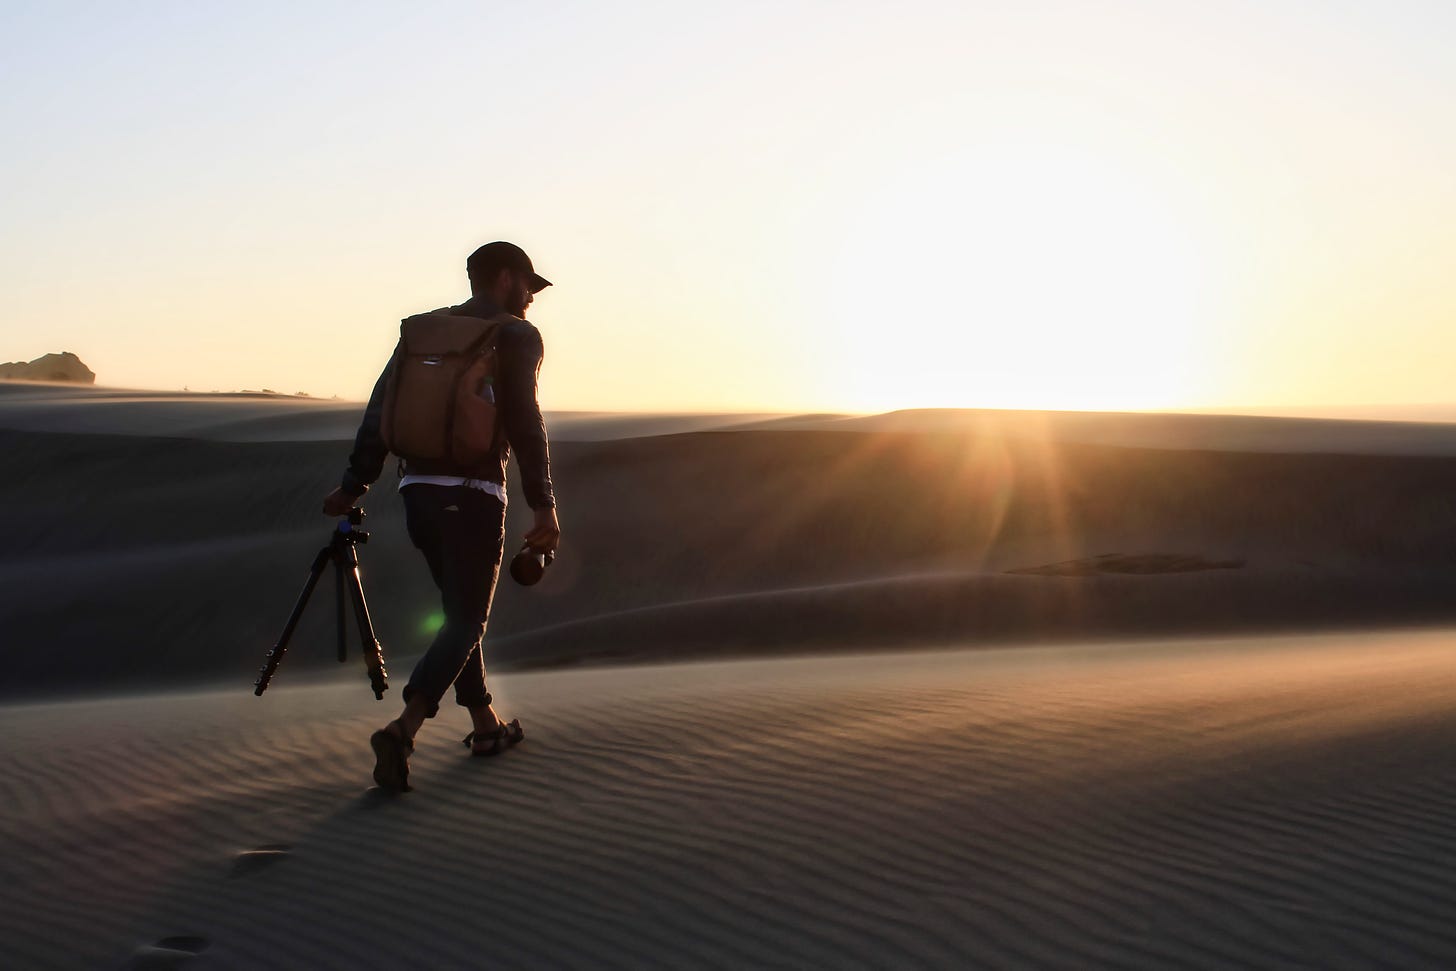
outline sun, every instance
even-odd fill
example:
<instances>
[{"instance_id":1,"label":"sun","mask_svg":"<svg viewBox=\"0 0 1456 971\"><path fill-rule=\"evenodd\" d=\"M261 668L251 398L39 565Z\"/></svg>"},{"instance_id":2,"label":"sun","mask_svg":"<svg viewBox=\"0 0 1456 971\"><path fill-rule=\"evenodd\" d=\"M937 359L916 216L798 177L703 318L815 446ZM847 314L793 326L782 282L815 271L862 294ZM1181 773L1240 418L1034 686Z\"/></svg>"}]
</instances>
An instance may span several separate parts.
<instances>
[{"instance_id":1,"label":"sun","mask_svg":"<svg viewBox=\"0 0 1456 971\"><path fill-rule=\"evenodd\" d=\"M1188 213L1163 185L1150 185L1126 170L1081 153L1005 151L971 153L925 162L879 185L858 202L839 253L831 354L854 383L852 404L867 411L904 407L981 407L1109 410L1172 407L1193 399L1201 378L1208 335L1217 323L1206 242Z\"/></svg>"}]
</instances>

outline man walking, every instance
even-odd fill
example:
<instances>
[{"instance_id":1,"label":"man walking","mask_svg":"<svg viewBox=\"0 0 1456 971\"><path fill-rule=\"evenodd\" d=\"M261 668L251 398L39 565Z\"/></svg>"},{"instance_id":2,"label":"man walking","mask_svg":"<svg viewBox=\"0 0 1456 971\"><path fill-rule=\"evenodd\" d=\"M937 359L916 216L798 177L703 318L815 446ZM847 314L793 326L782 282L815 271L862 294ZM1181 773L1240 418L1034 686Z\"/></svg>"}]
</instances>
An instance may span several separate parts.
<instances>
[{"instance_id":1,"label":"man walking","mask_svg":"<svg viewBox=\"0 0 1456 971\"><path fill-rule=\"evenodd\" d=\"M414 738L426 719L434 716L447 689L454 684L456 703L468 709L474 729L468 739L474 755L494 755L524 738L518 719L503 723L492 707L482 654L483 637L504 550L506 466L514 449L526 498L535 519L524 540L536 551L556 550L560 535L550 474L548 437L537 399L537 380L544 347L539 331L523 317L535 294L551 284L535 272L527 254L514 244L498 241L481 246L466 261L472 299L437 313L490 319L504 313L513 316L500 325L496 345L499 365L493 389L505 438L486 461L465 467L451 461L406 461L399 489L404 499L408 534L425 559L441 595L445 621L404 687L404 712L370 737L376 760L374 779L383 789L408 792L408 761ZM364 414L341 485L325 498L323 512L330 516L344 515L379 477L388 452L380 430L386 392L396 360L393 356L376 384Z\"/></svg>"}]
</instances>

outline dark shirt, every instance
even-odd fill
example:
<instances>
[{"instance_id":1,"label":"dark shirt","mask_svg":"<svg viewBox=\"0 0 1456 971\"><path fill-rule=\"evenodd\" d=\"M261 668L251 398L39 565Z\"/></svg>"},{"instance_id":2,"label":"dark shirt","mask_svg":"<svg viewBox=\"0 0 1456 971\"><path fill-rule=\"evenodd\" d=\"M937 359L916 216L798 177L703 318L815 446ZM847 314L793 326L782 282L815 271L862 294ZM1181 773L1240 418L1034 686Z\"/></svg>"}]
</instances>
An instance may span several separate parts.
<instances>
[{"instance_id":1,"label":"dark shirt","mask_svg":"<svg viewBox=\"0 0 1456 971\"><path fill-rule=\"evenodd\" d=\"M537 379L545 348L539 330L526 320L518 319L502 324L498 341L499 362L496 383L497 402L505 434L496 456L485 465L460 468L444 463L406 463L407 473L461 476L495 482L504 488L511 451L515 451L528 506L534 509L555 506L550 471L548 436L537 398ZM342 482L344 491L361 496L381 473L388 453L380 431L385 390L396 361L393 354L374 387L364 413ZM476 296L464 303L441 312L490 319L502 310L486 297Z\"/></svg>"}]
</instances>

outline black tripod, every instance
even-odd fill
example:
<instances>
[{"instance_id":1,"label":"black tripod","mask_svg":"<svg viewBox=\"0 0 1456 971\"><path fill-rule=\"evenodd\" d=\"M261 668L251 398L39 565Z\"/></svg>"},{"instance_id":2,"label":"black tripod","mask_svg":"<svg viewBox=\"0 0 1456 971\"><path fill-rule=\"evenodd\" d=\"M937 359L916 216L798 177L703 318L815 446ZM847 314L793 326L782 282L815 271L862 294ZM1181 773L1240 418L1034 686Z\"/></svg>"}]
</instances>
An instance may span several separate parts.
<instances>
[{"instance_id":1,"label":"black tripod","mask_svg":"<svg viewBox=\"0 0 1456 971\"><path fill-rule=\"evenodd\" d=\"M267 655L255 684L255 695L262 696L286 651L288 642L328 562L334 562L337 577L336 598L338 661L346 662L346 591L352 600L363 643L364 659L376 699L381 700L388 685L380 645L374 633L360 579L357 544L368 542L369 533L360 529L364 516L364 511L356 506L340 521L329 542L315 557L309 577L279 639Z\"/></svg>"}]
</instances>

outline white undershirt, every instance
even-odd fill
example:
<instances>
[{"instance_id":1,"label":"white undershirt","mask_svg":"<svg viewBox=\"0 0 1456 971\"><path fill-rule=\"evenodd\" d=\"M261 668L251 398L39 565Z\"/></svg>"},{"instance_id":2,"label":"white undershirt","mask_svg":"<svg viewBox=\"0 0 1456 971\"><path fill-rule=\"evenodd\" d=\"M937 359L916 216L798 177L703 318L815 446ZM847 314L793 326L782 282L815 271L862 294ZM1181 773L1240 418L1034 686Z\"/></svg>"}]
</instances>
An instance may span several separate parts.
<instances>
[{"instance_id":1,"label":"white undershirt","mask_svg":"<svg viewBox=\"0 0 1456 971\"><path fill-rule=\"evenodd\" d=\"M502 485L486 480L454 476L408 474L402 477L399 482L399 489L415 484L426 484L444 486L464 486L482 491L494 496L504 504L507 500L505 490Z\"/></svg>"}]
</instances>

